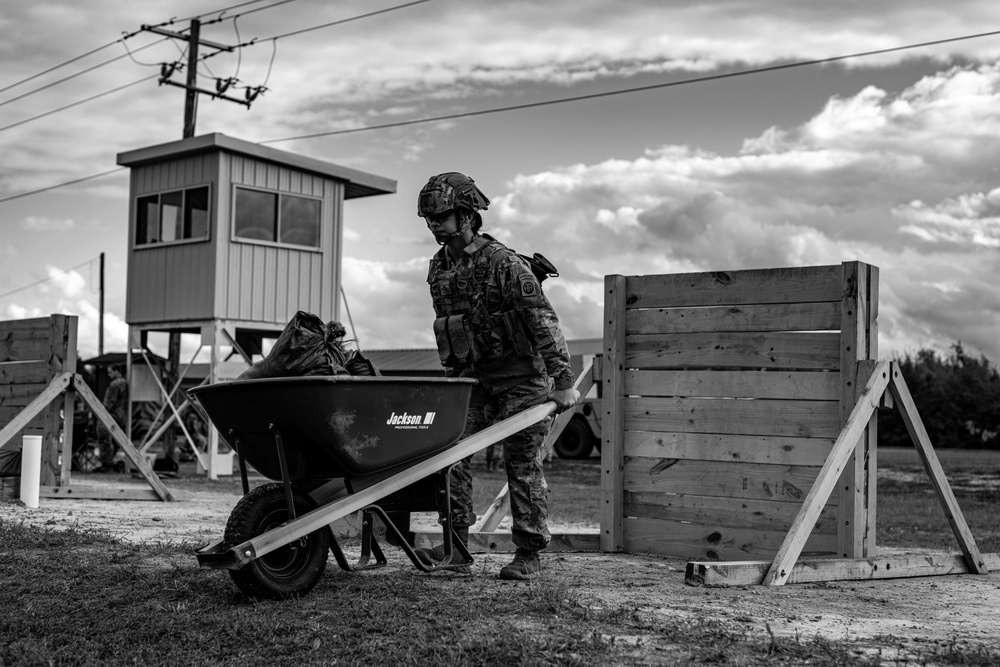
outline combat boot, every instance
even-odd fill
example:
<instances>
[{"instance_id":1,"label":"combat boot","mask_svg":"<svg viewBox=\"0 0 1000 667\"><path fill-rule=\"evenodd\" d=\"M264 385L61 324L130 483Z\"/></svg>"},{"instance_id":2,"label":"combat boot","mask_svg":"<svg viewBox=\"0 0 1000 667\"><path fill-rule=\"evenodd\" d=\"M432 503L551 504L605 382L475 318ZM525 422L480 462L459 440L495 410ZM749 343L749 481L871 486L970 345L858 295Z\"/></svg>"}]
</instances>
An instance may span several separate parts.
<instances>
[{"instance_id":1,"label":"combat boot","mask_svg":"<svg viewBox=\"0 0 1000 667\"><path fill-rule=\"evenodd\" d=\"M444 547L443 543L433 548L420 547L415 549L416 555L423 564L430 567L438 564L445 559ZM471 574L471 560L466 560L464 556L457 550L453 543L451 564L446 569L462 574ZM469 527L453 528L453 531L464 546L468 546Z\"/></svg>"},{"instance_id":2,"label":"combat boot","mask_svg":"<svg viewBox=\"0 0 1000 667\"><path fill-rule=\"evenodd\" d=\"M538 552L517 548L514 560L509 564L500 570L498 577L504 580L530 580L541 576L541 566Z\"/></svg>"}]
</instances>

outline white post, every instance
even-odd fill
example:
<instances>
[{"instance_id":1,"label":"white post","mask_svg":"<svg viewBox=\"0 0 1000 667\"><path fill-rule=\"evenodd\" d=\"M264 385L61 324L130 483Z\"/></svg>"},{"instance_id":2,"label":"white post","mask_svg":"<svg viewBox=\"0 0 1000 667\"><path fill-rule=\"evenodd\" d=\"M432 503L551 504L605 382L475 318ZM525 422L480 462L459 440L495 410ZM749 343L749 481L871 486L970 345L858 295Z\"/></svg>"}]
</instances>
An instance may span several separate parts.
<instances>
[{"instance_id":1,"label":"white post","mask_svg":"<svg viewBox=\"0 0 1000 667\"><path fill-rule=\"evenodd\" d=\"M30 508L39 508L39 496L41 461L42 435L23 435L22 440L21 473L20 480L20 498L25 505Z\"/></svg>"}]
</instances>

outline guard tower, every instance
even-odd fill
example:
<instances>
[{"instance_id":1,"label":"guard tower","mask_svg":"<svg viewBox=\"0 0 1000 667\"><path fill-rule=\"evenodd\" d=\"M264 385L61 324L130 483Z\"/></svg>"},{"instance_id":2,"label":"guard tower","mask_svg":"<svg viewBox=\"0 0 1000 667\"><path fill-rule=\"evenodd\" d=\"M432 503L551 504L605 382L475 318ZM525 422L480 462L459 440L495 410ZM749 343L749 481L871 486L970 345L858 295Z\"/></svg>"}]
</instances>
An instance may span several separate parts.
<instances>
[{"instance_id":1,"label":"guard tower","mask_svg":"<svg viewBox=\"0 0 1000 667\"><path fill-rule=\"evenodd\" d=\"M229 378L262 351L263 338L276 338L297 310L313 312L325 320L338 319L344 200L396 192L396 181L215 133L121 153L116 163L131 168L126 318L129 328L129 367L138 352L148 364L146 343L151 332L168 333L169 347L167 378L180 378L180 335L196 334L211 351L209 383ZM215 477L217 434L212 431L206 460L196 451L200 463ZM179 423L179 411L169 399L174 391L151 374ZM230 348L243 358L234 366L220 356L220 347Z\"/></svg>"}]
</instances>

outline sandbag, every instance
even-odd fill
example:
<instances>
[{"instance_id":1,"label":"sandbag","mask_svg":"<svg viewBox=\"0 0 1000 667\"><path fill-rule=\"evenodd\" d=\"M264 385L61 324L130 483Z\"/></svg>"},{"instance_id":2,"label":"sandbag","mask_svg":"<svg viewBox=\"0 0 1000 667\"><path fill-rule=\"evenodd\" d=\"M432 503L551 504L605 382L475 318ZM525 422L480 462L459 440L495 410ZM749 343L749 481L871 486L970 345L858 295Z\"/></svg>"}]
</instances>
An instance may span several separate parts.
<instances>
[{"instance_id":1,"label":"sandbag","mask_svg":"<svg viewBox=\"0 0 1000 667\"><path fill-rule=\"evenodd\" d=\"M239 375L238 380L283 377L348 375L345 365L346 357L341 340L344 333L344 327L335 321L325 325L318 316L299 310L287 324L267 356Z\"/></svg>"},{"instance_id":2,"label":"sandbag","mask_svg":"<svg viewBox=\"0 0 1000 667\"><path fill-rule=\"evenodd\" d=\"M348 373L353 376L381 376L381 374L371 361L358 350L354 350L349 356L344 365Z\"/></svg>"}]
</instances>

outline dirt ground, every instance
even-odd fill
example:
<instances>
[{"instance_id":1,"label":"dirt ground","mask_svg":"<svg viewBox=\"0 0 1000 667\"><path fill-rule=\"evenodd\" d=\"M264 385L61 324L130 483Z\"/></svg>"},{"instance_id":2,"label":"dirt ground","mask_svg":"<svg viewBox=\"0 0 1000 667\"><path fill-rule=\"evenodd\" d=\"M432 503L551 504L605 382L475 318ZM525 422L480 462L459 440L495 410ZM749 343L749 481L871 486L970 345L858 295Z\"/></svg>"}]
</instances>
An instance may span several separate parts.
<instances>
[{"instance_id":1,"label":"dirt ground","mask_svg":"<svg viewBox=\"0 0 1000 667\"><path fill-rule=\"evenodd\" d=\"M971 651L985 649L1000 651L1000 571L984 575L962 575L888 580L795 584L771 588L756 586L722 587L698 587L685 584L684 560L652 556L591 553L550 553L543 557L545 576L567 585L591 608L633 608L656 617L714 618L737 627L744 626L750 635L764 637L768 631L780 636L859 641L862 648L894 652L902 656L926 653L931 643ZM221 539L229 513L239 498L237 492L176 490L179 502L42 499L38 509L29 509L17 500L0 500L2 520L40 526L102 529L127 541L180 543L193 548ZM505 554L477 554L476 576L493 576L510 558ZM390 567L411 568L403 553L389 549ZM642 637L620 637L615 640L642 643ZM100 475L95 480L86 483L101 485ZM193 554L190 565L197 567Z\"/></svg>"}]
</instances>

